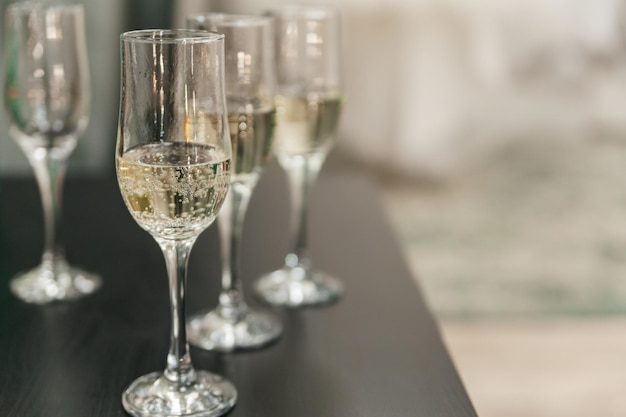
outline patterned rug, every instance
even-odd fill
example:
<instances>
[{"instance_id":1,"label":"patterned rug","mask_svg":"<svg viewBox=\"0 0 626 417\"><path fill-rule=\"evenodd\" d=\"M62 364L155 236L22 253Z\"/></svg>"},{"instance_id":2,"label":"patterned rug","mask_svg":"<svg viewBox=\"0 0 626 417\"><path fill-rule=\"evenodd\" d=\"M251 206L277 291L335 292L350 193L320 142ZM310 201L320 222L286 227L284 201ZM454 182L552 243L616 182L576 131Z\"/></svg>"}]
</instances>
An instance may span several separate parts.
<instances>
[{"instance_id":1,"label":"patterned rug","mask_svg":"<svg viewBox=\"0 0 626 417\"><path fill-rule=\"evenodd\" d=\"M458 317L548 314L586 315L626 313L626 142L615 139L568 143L553 141L530 141L513 143L451 179L437 183L384 182L384 200L394 227L405 246L408 261L414 270L432 308L441 316Z\"/></svg>"}]
</instances>

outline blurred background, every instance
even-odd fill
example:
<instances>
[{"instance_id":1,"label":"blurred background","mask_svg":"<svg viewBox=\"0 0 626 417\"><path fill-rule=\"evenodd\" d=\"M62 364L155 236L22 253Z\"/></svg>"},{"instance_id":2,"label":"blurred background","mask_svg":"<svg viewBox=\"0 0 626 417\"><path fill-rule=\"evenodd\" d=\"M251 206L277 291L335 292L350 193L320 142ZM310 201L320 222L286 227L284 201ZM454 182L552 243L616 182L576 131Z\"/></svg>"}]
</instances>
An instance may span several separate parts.
<instances>
[{"instance_id":1,"label":"blurred background","mask_svg":"<svg viewBox=\"0 0 626 417\"><path fill-rule=\"evenodd\" d=\"M325 168L365 170L379 184L382 200L425 297L441 326L442 332L480 417L625 416L626 400L622 392L626 367L626 96L626 0L329 0L343 12L345 105L337 147ZM119 96L119 34L127 29L183 26L186 14L201 11L258 12L283 2L274 0L85 0L93 94L91 123L70 162L70 175L113 175L113 156ZM0 119L0 173L4 175L32 175L25 159L9 136L3 114ZM10 1L0 0L2 11Z\"/></svg>"}]
</instances>

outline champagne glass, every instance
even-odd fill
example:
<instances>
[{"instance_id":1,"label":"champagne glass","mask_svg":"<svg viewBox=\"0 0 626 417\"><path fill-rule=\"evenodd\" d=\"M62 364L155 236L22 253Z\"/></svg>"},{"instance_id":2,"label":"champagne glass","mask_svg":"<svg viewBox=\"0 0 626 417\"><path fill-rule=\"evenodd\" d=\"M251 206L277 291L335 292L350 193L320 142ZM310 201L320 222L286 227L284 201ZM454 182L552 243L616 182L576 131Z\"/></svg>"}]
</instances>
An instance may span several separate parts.
<instances>
[{"instance_id":1,"label":"champagne glass","mask_svg":"<svg viewBox=\"0 0 626 417\"><path fill-rule=\"evenodd\" d=\"M5 103L10 124L9 131L26 156L34 171L42 200L45 228L44 250L40 265L15 277L10 284L11 291L19 298L30 303L43 304L57 300L75 299L94 292L102 283L98 276L70 266L65 258L59 232L62 224L62 189L68 158L76 146L78 137L83 133L88 123L90 102L89 73L84 28L84 11L81 5L44 5L36 3L14 3L7 8L5 23Z\"/></svg>"},{"instance_id":2,"label":"champagne glass","mask_svg":"<svg viewBox=\"0 0 626 417\"><path fill-rule=\"evenodd\" d=\"M116 157L118 183L126 206L139 225L153 236L163 251L168 272L172 323L170 348L165 371L153 373L139 377L123 393L122 402L126 411L135 416L218 416L229 410L235 403L237 394L233 385L220 376L194 369L190 358L185 325L185 286L188 256L198 235L213 222L227 194L231 172L231 149L224 90L223 35L201 31L177 30L140 30L121 34L121 99Z\"/></svg>"},{"instance_id":3,"label":"champagne glass","mask_svg":"<svg viewBox=\"0 0 626 417\"><path fill-rule=\"evenodd\" d=\"M312 269L307 247L307 217L309 194L326 157L332 146L341 108L339 24L339 13L332 8L309 6L289 6L270 12L275 19L275 34L278 90L275 100L277 111L277 123L273 150L280 164L287 173L290 185L291 209L292 251L286 256L283 268L265 275L255 282L255 291L260 298L272 305L287 307L313 306L337 301L343 293L343 284L335 278Z\"/></svg>"},{"instance_id":4,"label":"champagne glass","mask_svg":"<svg viewBox=\"0 0 626 417\"><path fill-rule=\"evenodd\" d=\"M231 179L231 188L217 220L221 243L222 265L222 288L218 305L214 310L191 317L188 323L189 339L192 344L210 350L228 351L261 347L278 338L282 332L282 326L277 317L269 312L253 309L245 302L240 278L239 253L245 215L251 195L270 153L275 121L275 111L273 101L275 82L272 29L272 20L268 16L209 14L191 16L186 23L189 28L213 30L225 34L226 94L233 151L234 173Z\"/></svg>"}]
</instances>

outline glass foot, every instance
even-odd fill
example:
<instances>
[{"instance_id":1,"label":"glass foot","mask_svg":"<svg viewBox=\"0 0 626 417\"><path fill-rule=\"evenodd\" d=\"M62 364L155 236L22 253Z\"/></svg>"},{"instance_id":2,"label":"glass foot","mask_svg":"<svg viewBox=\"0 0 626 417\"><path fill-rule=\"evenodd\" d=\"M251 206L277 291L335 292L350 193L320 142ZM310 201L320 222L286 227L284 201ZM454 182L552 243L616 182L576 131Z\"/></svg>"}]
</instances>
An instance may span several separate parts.
<instances>
[{"instance_id":1,"label":"glass foot","mask_svg":"<svg viewBox=\"0 0 626 417\"><path fill-rule=\"evenodd\" d=\"M254 283L254 290L259 298L270 305L293 308L311 306L317 306L335 302L341 298L344 292L344 286L340 281L327 275L298 266L294 267L285 266L281 269L270 273L263 276Z\"/></svg>"},{"instance_id":2,"label":"glass foot","mask_svg":"<svg viewBox=\"0 0 626 417\"><path fill-rule=\"evenodd\" d=\"M123 392L122 403L126 411L134 417L161 417L180 416L209 417L220 416L227 412L235 405L237 397L236 389L229 381L218 375L196 370L194 383L187 384L171 381L158 371L138 378Z\"/></svg>"},{"instance_id":3,"label":"glass foot","mask_svg":"<svg viewBox=\"0 0 626 417\"><path fill-rule=\"evenodd\" d=\"M10 281L10 288L14 295L24 301L30 303L43 304L55 301L71 300L83 297L92 293L100 287L101 281L100 277L94 274L70 266L63 260L52 263L44 263L29 271L20 274Z\"/></svg>"},{"instance_id":4,"label":"glass foot","mask_svg":"<svg viewBox=\"0 0 626 417\"><path fill-rule=\"evenodd\" d=\"M236 311L220 306L206 314L192 316L188 322L187 330L189 342L193 345L208 350L213 350L225 352L230 352L236 350L247 350L260 348L278 339L282 333L282 325L278 317L268 312L252 310L245 305Z\"/></svg>"}]
</instances>

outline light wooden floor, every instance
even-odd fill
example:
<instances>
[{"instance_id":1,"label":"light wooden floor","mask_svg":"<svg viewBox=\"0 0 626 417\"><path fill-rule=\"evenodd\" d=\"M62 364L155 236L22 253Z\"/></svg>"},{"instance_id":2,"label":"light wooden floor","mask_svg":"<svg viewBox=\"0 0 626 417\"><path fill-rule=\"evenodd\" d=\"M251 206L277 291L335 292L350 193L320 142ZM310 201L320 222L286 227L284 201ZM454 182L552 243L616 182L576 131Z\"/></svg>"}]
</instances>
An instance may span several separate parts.
<instances>
[{"instance_id":1,"label":"light wooden floor","mask_svg":"<svg viewBox=\"0 0 626 417\"><path fill-rule=\"evenodd\" d=\"M562 319L543 321L498 321L468 322L442 321L441 326L442 333L477 411L479 417L622 417L626 415L626 319Z\"/></svg>"}]
</instances>

